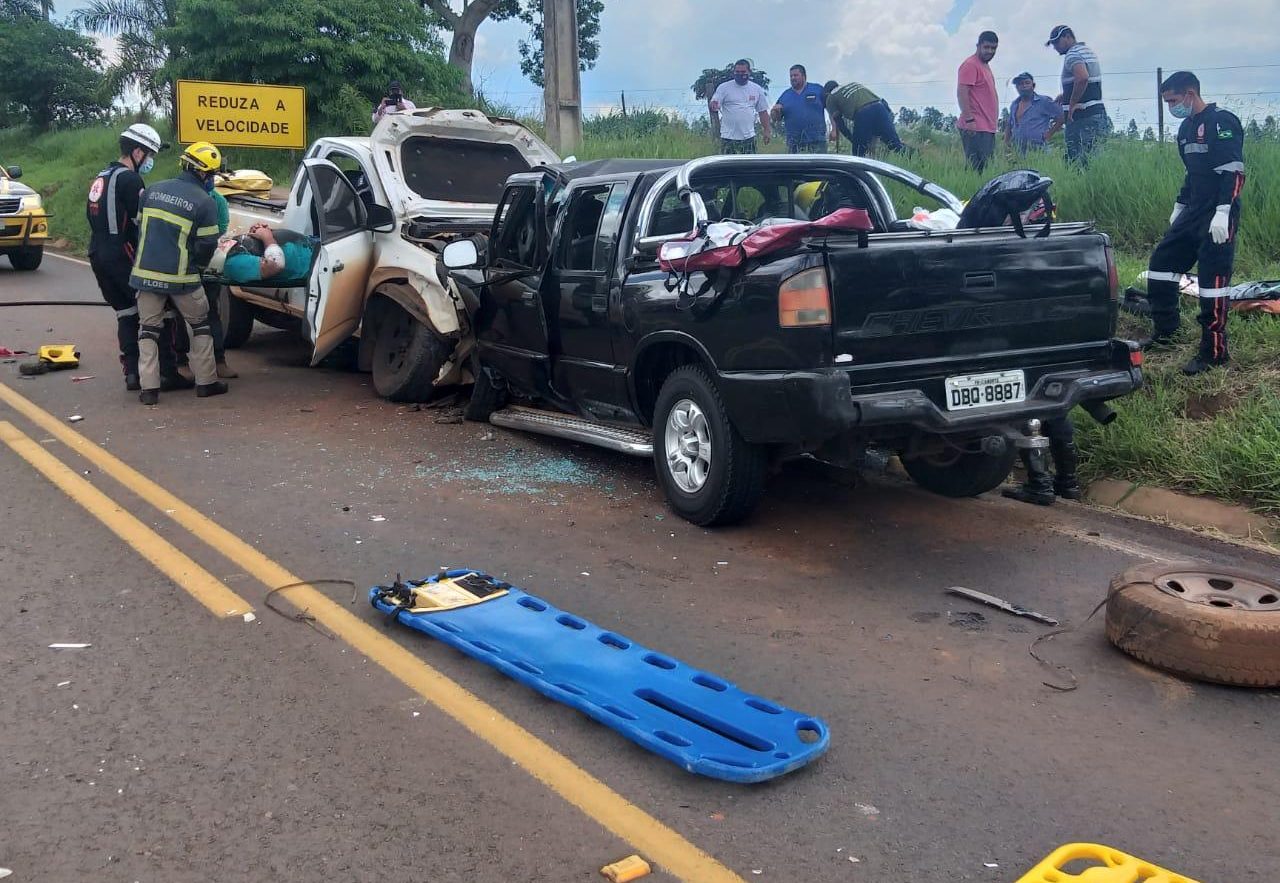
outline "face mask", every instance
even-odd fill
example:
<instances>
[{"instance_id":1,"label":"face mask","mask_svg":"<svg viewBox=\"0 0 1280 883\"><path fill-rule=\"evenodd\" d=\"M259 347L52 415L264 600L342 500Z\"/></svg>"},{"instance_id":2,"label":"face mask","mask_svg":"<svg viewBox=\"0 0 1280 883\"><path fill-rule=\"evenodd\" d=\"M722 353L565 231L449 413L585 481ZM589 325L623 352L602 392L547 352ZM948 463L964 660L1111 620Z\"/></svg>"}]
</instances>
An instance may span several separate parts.
<instances>
[{"instance_id":1,"label":"face mask","mask_svg":"<svg viewBox=\"0 0 1280 883\"><path fill-rule=\"evenodd\" d=\"M147 174L151 172L154 167L154 156L147 156L138 167L138 172L141 174Z\"/></svg>"},{"instance_id":2,"label":"face mask","mask_svg":"<svg viewBox=\"0 0 1280 883\"><path fill-rule=\"evenodd\" d=\"M1193 109L1190 105L1183 103L1177 103L1169 107L1170 113L1176 118L1181 119L1185 119L1193 115Z\"/></svg>"}]
</instances>

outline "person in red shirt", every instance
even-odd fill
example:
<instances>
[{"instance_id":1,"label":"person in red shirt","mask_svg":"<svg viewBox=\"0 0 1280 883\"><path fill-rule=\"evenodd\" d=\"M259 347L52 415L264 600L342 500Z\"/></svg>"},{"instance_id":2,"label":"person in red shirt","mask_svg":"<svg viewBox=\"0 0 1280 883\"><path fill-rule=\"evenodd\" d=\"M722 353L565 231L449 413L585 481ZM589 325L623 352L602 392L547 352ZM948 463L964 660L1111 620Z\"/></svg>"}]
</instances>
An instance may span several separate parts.
<instances>
[{"instance_id":1,"label":"person in red shirt","mask_svg":"<svg viewBox=\"0 0 1280 883\"><path fill-rule=\"evenodd\" d=\"M994 75L989 66L998 49L998 36L993 31L984 31L979 36L976 52L960 65L958 72L957 98L960 110L957 125L968 164L977 171L982 172L994 153L995 137L998 127L998 97Z\"/></svg>"}]
</instances>

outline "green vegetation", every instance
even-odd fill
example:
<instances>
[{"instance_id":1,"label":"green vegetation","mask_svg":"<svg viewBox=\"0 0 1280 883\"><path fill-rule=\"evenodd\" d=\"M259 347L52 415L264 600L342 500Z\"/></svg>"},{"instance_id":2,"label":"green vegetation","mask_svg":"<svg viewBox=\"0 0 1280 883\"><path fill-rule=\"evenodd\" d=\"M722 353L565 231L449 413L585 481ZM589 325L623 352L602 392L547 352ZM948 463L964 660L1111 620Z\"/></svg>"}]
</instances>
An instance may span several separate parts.
<instances>
[{"instance_id":1,"label":"green vegetation","mask_svg":"<svg viewBox=\"0 0 1280 883\"><path fill-rule=\"evenodd\" d=\"M1231 370L1188 380L1177 369L1193 354L1198 333L1194 302L1186 302L1183 334L1178 351L1149 357L1146 389L1115 404L1122 417L1106 429L1079 415L1084 468L1086 475L1117 477L1244 501L1261 511L1280 516L1280 318L1266 316L1250 319L1233 314L1229 328L1233 358ZM1024 161L1054 178L1061 219L1094 219L1116 244L1122 285L1134 283L1163 231L1181 176L1180 162L1168 145L1121 139L1109 144L1086 173L1066 166L1057 151ZM55 233L80 249L87 241L82 207L88 181L115 153L118 122L111 127L59 132L35 137L25 130L0 131L0 162L23 164L26 180L43 193L55 216ZM1247 143L1248 185L1235 279L1280 279L1280 140L1256 137ZM590 119L580 160L620 156L690 158L712 150L706 122L690 124L651 110ZM951 134L920 126L904 130L904 139L918 151L905 165L967 199L988 176L1016 166L1006 157L982 177L966 168ZM299 156L290 152L234 150L228 152L232 166L260 168L281 182L289 180ZM1146 331L1144 324L1122 314L1122 334L1137 338ZM160 159L153 178L173 171L172 154Z\"/></svg>"}]
</instances>

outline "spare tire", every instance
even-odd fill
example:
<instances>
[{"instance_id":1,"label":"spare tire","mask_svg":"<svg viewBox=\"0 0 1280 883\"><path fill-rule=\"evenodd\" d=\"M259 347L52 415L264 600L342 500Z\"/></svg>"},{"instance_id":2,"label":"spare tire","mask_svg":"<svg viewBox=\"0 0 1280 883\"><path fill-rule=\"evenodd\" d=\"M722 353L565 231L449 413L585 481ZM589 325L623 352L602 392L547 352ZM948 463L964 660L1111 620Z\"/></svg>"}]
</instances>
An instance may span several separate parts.
<instances>
[{"instance_id":1,"label":"spare tire","mask_svg":"<svg viewBox=\"0 0 1280 883\"><path fill-rule=\"evenodd\" d=\"M1238 686L1280 687L1280 580L1233 568L1206 570L1194 564L1166 563L1133 567L1112 579L1107 602L1106 635L1116 647L1144 662L1173 673L1205 681Z\"/></svg>"}]
</instances>

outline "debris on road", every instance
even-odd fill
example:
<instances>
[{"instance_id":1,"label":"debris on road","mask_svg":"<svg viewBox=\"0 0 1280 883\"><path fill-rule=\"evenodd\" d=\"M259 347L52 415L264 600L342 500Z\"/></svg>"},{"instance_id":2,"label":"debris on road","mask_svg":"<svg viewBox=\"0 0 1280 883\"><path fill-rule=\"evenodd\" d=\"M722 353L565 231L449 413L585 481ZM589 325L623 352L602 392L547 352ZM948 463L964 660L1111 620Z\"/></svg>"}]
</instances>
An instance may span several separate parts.
<instances>
[{"instance_id":1,"label":"debris on road","mask_svg":"<svg viewBox=\"0 0 1280 883\"><path fill-rule=\"evenodd\" d=\"M69 680L63 681L56 684L55 686L60 688L66 686L70 685L72 682Z\"/></svg>"},{"instance_id":2,"label":"debris on road","mask_svg":"<svg viewBox=\"0 0 1280 883\"><path fill-rule=\"evenodd\" d=\"M385 516L379 515L374 515L370 516L370 522L384 522L387 520Z\"/></svg>"},{"instance_id":3,"label":"debris on road","mask_svg":"<svg viewBox=\"0 0 1280 883\"><path fill-rule=\"evenodd\" d=\"M975 590L959 586L953 586L946 590L948 593L981 603L1014 615L1034 620L1046 625L1055 626L1059 624L1059 620L1014 604L1000 598Z\"/></svg>"},{"instance_id":4,"label":"debris on road","mask_svg":"<svg viewBox=\"0 0 1280 883\"><path fill-rule=\"evenodd\" d=\"M984 862L984 867L990 869L994 869L999 868L999 864L994 862Z\"/></svg>"},{"instance_id":5,"label":"debris on road","mask_svg":"<svg viewBox=\"0 0 1280 883\"><path fill-rule=\"evenodd\" d=\"M433 422L436 424L445 425L461 424L465 421L462 413L452 413L450 414L444 414L436 417Z\"/></svg>"},{"instance_id":6,"label":"debris on road","mask_svg":"<svg viewBox=\"0 0 1280 883\"><path fill-rule=\"evenodd\" d=\"M638 855L631 855L617 862L604 866L599 872L612 883L627 883L648 876L651 872L651 866Z\"/></svg>"},{"instance_id":7,"label":"debris on road","mask_svg":"<svg viewBox=\"0 0 1280 883\"><path fill-rule=\"evenodd\" d=\"M880 815L880 811L876 806L869 804L855 803L855 808L863 815L867 817L875 817Z\"/></svg>"},{"instance_id":8,"label":"debris on road","mask_svg":"<svg viewBox=\"0 0 1280 883\"><path fill-rule=\"evenodd\" d=\"M256 617L254 613L250 612L246 612L243 616L244 622L249 623L256 621Z\"/></svg>"},{"instance_id":9,"label":"debris on road","mask_svg":"<svg viewBox=\"0 0 1280 883\"><path fill-rule=\"evenodd\" d=\"M49 645L49 649L86 649L93 645L89 643L54 643Z\"/></svg>"},{"instance_id":10,"label":"debris on road","mask_svg":"<svg viewBox=\"0 0 1280 883\"><path fill-rule=\"evenodd\" d=\"M76 383L88 381L96 379L96 375L79 375L71 377L71 381Z\"/></svg>"},{"instance_id":11,"label":"debris on road","mask_svg":"<svg viewBox=\"0 0 1280 883\"><path fill-rule=\"evenodd\" d=\"M71 415L68 419L69 422L74 424L83 421L83 416L79 415Z\"/></svg>"}]
</instances>

